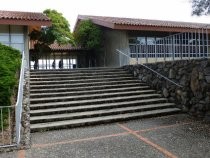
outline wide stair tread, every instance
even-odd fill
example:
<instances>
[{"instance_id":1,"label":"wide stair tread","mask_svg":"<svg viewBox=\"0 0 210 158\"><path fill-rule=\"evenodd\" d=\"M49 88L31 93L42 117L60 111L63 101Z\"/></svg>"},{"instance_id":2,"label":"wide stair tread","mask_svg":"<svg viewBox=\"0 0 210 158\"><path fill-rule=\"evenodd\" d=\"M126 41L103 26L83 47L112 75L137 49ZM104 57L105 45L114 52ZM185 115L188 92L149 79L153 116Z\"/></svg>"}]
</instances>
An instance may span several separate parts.
<instances>
[{"instance_id":1,"label":"wide stair tread","mask_svg":"<svg viewBox=\"0 0 210 158\"><path fill-rule=\"evenodd\" d=\"M95 117L82 119L67 120L63 121L48 122L46 123L32 124L31 127L32 132L39 131L37 130L44 129L54 129L70 127L77 127L82 125L86 125L102 123L111 122L121 121L131 119L141 118L146 117L156 116L161 114L162 115L175 113L180 111L180 109L176 108L169 108L165 109L161 109L148 111L139 112L136 112L121 114L114 115L108 116Z\"/></svg>"},{"instance_id":2,"label":"wide stair tread","mask_svg":"<svg viewBox=\"0 0 210 158\"><path fill-rule=\"evenodd\" d=\"M32 116L30 120L33 122L36 121L52 121L58 119L73 119L81 117L85 117L98 116L102 115L104 116L110 114L123 113L137 111L150 110L157 109L168 108L173 106L175 104L165 103L163 104L153 104L141 106L121 107L114 108L108 109L99 110L89 111L78 112L70 113L60 114L56 114L40 116Z\"/></svg>"},{"instance_id":3,"label":"wide stair tread","mask_svg":"<svg viewBox=\"0 0 210 158\"><path fill-rule=\"evenodd\" d=\"M133 83L138 83L142 84L136 79L137 80L133 79L133 81L131 78L130 80L114 81L100 81L80 83L70 83L64 84L60 83L62 84L58 84L42 85L32 85L29 87L34 88L39 88L52 87L56 88L57 87L75 87L84 86L99 85L109 85L114 84ZM143 82L142 85L145 85Z\"/></svg>"},{"instance_id":4,"label":"wide stair tread","mask_svg":"<svg viewBox=\"0 0 210 158\"><path fill-rule=\"evenodd\" d=\"M40 74L45 73L43 74L50 73L78 73L76 72L84 73L89 72L87 73L92 72L110 72L115 71L113 72L117 71L115 72L123 71L123 72L127 71L123 69L118 67L119 68L85 68L69 69L60 69L44 70L31 70L30 73L33 74Z\"/></svg>"},{"instance_id":5,"label":"wide stair tread","mask_svg":"<svg viewBox=\"0 0 210 158\"><path fill-rule=\"evenodd\" d=\"M57 101L62 100L60 101L67 100L78 100L76 99L82 100L90 98L103 98L117 96L122 96L120 97L127 95L125 96L131 95L135 95L144 93L142 96L147 96L149 95L145 93L144 92L146 91L128 91L124 92L119 92L121 93L117 92L111 93L93 94L90 94L74 96L66 96L52 97L40 98L36 98L29 100L32 102L44 102ZM155 92L150 90L148 91L152 94L149 94L151 97L154 96L160 96L159 94L153 93Z\"/></svg>"},{"instance_id":6,"label":"wide stair tread","mask_svg":"<svg viewBox=\"0 0 210 158\"><path fill-rule=\"evenodd\" d=\"M112 75L121 74L126 74L127 72L123 70L119 71L109 71L111 72L98 71L82 72L75 72L77 73L73 72L75 73L69 72L55 72L49 73L45 72L41 73L31 73L31 75L29 75L33 78L40 77L48 77L69 76L69 77L74 76L97 76L95 77L102 75L109 75L114 74Z\"/></svg>"},{"instance_id":7,"label":"wide stair tread","mask_svg":"<svg viewBox=\"0 0 210 158\"><path fill-rule=\"evenodd\" d=\"M43 88L44 87L34 88L30 89L30 93L40 93L44 92L46 93L51 92L55 92L72 91L78 91L95 90L102 90L112 88L117 88L134 87L138 87L140 89L148 89L149 87L144 84L139 82L140 83L129 83L113 85L98 85L78 87L65 87L53 88L55 87L45 88L47 87Z\"/></svg>"},{"instance_id":8,"label":"wide stair tread","mask_svg":"<svg viewBox=\"0 0 210 158\"><path fill-rule=\"evenodd\" d=\"M31 93L30 96L32 98L43 98L47 96L73 96L77 95L92 94L98 94L110 92L110 93L115 92L120 92L118 93L126 91L126 92L133 91L137 91L135 92L139 91L139 93L146 93L155 92L155 90L147 89L140 90L142 89L138 87L127 87L123 88L125 87L121 88L107 89L92 90L76 91L68 91L54 92L53 90L47 93Z\"/></svg>"},{"instance_id":9,"label":"wide stair tread","mask_svg":"<svg viewBox=\"0 0 210 158\"><path fill-rule=\"evenodd\" d=\"M132 77L121 77L115 78L111 77L113 78L103 78L87 79L83 79L69 80L65 80L49 81L30 81L31 86L32 85L36 85L36 84L40 85L41 83L41 85L50 84L63 84L74 83L89 82L97 82L110 81L125 80L129 80L134 78Z\"/></svg>"},{"instance_id":10,"label":"wide stair tread","mask_svg":"<svg viewBox=\"0 0 210 158\"><path fill-rule=\"evenodd\" d=\"M137 95L129 96L119 97L121 96L115 97L105 98L93 99L83 100L69 101L51 102L45 103L31 104L31 108L33 109L34 108L43 108L57 106L69 106L69 105L73 106L82 105L86 104L87 105L99 103L104 102L119 102L129 100L129 99L138 100L149 98L156 98L160 97L160 94L147 94L143 95Z\"/></svg>"},{"instance_id":11,"label":"wide stair tread","mask_svg":"<svg viewBox=\"0 0 210 158\"><path fill-rule=\"evenodd\" d=\"M61 107L54 108L50 108L30 110L31 115L41 115L55 113L73 112L78 112L91 110L104 109L111 109L116 107L120 107L133 106L137 106L141 105L142 106L150 104L152 105L156 104L155 105L163 104L164 106L165 104L170 105L174 105L174 103L167 103L165 98L156 98L154 99L135 100L134 101L116 102L112 103L96 104L91 105L71 106L63 108Z\"/></svg>"},{"instance_id":12,"label":"wide stair tread","mask_svg":"<svg viewBox=\"0 0 210 158\"><path fill-rule=\"evenodd\" d=\"M132 77L132 75L131 74L123 73L121 74L117 74L105 75L107 74L101 75L96 75L98 76L90 75L84 75L84 74L80 76L77 76L79 75L69 77L69 75L64 77L50 77L46 76L42 77L34 77L36 78L31 77L30 80L31 81L46 81L61 80L65 80L80 79L88 79L103 78L108 78L113 77L111 78L126 77Z\"/></svg>"},{"instance_id":13,"label":"wide stair tread","mask_svg":"<svg viewBox=\"0 0 210 158\"><path fill-rule=\"evenodd\" d=\"M125 70L121 68L93 68L89 69L58 70L36 70L30 71L30 108L31 130L32 132L73 127L78 127L86 125L98 124L111 122L122 121L139 118L148 117L167 115L180 112L180 109L176 108L174 103L169 103L167 99L162 97L162 95L151 89L150 86L145 83L141 82L136 78L135 78Z\"/></svg>"}]
</instances>

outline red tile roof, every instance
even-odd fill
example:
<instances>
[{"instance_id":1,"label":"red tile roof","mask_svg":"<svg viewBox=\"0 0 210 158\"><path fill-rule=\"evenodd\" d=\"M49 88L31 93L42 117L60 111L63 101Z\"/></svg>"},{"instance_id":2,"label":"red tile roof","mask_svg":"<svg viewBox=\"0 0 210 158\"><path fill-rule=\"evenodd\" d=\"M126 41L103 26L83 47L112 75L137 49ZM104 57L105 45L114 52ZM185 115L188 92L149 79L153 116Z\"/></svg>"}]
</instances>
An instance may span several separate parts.
<instances>
[{"instance_id":1,"label":"red tile roof","mask_svg":"<svg viewBox=\"0 0 210 158\"><path fill-rule=\"evenodd\" d=\"M60 44L55 43L53 44L51 44L50 47L52 51L68 51L81 50L85 50L80 47L77 47L73 46L70 44L58 45Z\"/></svg>"},{"instance_id":2,"label":"red tile roof","mask_svg":"<svg viewBox=\"0 0 210 158\"><path fill-rule=\"evenodd\" d=\"M186 22L170 21L156 20L142 19L128 18L112 17L98 16L80 15L78 17L78 21L81 20L89 19L93 21L95 23L102 26L107 27L114 29L117 29L117 26L122 26L120 27L122 28L126 28L128 27L121 27L123 26L135 26L135 28L139 27L139 26L158 27L178 28L185 28L192 29L205 28L210 29L210 24L198 23Z\"/></svg>"},{"instance_id":3,"label":"red tile roof","mask_svg":"<svg viewBox=\"0 0 210 158\"><path fill-rule=\"evenodd\" d=\"M11 24L16 25L14 24L21 25L30 25L34 24L41 25L51 25L51 21L50 20L47 16L42 13L28 12L12 11L1 11L0 9L0 24Z\"/></svg>"}]
</instances>

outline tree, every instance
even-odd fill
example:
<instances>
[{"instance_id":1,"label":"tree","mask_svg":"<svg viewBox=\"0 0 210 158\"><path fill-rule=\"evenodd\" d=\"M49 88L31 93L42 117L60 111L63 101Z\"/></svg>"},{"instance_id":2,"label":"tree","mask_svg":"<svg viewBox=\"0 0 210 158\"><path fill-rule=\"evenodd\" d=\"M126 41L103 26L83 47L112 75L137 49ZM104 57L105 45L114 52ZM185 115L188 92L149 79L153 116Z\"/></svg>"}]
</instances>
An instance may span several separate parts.
<instances>
[{"instance_id":1,"label":"tree","mask_svg":"<svg viewBox=\"0 0 210 158\"><path fill-rule=\"evenodd\" d=\"M94 24L89 20L85 20L80 22L74 33L75 42L80 46L87 49L96 51L100 49L102 45L102 32L99 26L98 26Z\"/></svg>"},{"instance_id":2,"label":"tree","mask_svg":"<svg viewBox=\"0 0 210 158\"><path fill-rule=\"evenodd\" d=\"M73 43L73 37L70 30L70 24L68 22L65 17L63 17L62 13L60 13L55 10L46 9L43 13L50 18L52 22L52 26L46 31L50 31L46 33L49 33L53 35L57 43L62 44Z\"/></svg>"},{"instance_id":3,"label":"tree","mask_svg":"<svg viewBox=\"0 0 210 158\"><path fill-rule=\"evenodd\" d=\"M192 0L192 10L193 8L192 13L192 15L197 15L197 16L210 14L210 0Z\"/></svg>"},{"instance_id":4,"label":"tree","mask_svg":"<svg viewBox=\"0 0 210 158\"><path fill-rule=\"evenodd\" d=\"M34 30L29 34L30 38L30 39L34 41L34 52L32 56L32 60L35 61L35 68L36 68L38 63L39 53L48 52L50 51L49 45L55 42L59 44L66 44L70 43L74 45L74 42L73 37L70 31L70 25L67 20L63 17L62 13L60 13L55 10L46 9L43 13L50 18L52 22L52 26L48 27L42 27L41 30Z\"/></svg>"},{"instance_id":5,"label":"tree","mask_svg":"<svg viewBox=\"0 0 210 158\"><path fill-rule=\"evenodd\" d=\"M70 25L67 20L63 17L63 15L55 10L46 9L43 13L50 18L52 22L52 26L48 27L42 27L41 30L33 30L29 35L32 41L33 39L37 44L42 45L49 45L55 42L55 41L59 44L75 43L74 42L73 37L70 31Z\"/></svg>"}]
</instances>

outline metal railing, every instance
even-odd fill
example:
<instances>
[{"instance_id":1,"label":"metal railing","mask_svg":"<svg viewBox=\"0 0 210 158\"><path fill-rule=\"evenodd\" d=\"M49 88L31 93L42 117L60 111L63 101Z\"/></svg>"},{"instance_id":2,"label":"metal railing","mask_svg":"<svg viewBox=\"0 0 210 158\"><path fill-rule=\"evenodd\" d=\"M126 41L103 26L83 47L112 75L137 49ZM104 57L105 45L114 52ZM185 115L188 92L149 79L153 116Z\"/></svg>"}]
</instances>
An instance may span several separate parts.
<instances>
[{"instance_id":1,"label":"metal railing","mask_svg":"<svg viewBox=\"0 0 210 158\"><path fill-rule=\"evenodd\" d=\"M14 139L14 134L13 130L14 132L13 125L14 121L13 120L15 108L14 106L0 106L0 127L1 131L0 138L0 147L4 147L13 146L14 142L15 144L13 137Z\"/></svg>"},{"instance_id":2,"label":"metal railing","mask_svg":"<svg viewBox=\"0 0 210 158\"><path fill-rule=\"evenodd\" d=\"M145 37L144 42L130 43L129 45L130 53L130 57L139 61L139 62L146 63L161 61L166 61L188 59L203 58L207 58L209 55L209 38L208 31L205 29L197 29L199 30L195 30L192 32L187 32L175 34L161 38L156 38L156 37L148 39L149 38Z\"/></svg>"},{"instance_id":3,"label":"metal railing","mask_svg":"<svg viewBox=\"0 0 210 158\"><path fill-rule=\"evenodd\" d=\"M72 69L77 68L78 64L77 63L77 57L76 55L72 55L71 52L54 52L44 53L30 52L30 60L29 65L30 63L30 69L33 70L38 70L55 69Z\"/></svg>"},{"instance_id":4,"label":"metal railing","mask_svg":"<svg viewBox=\"0 0 210 158\"><path fill-rule=\"evenodd\" d=\"M140 65L137 60L135 64L138 64L149 70L151 71L160 77L164 79L177 86L182 88L183 86L177 83L165 76L164 76L158 72L145 65L140 63ZM131 58L128 54L124 53L118 49L116 49L116 52L120 53L119 54L124 56L128 58L128 59L132 59ZM122 66L121 64L120 66Z\"/></svg>"},{"instance_id":5,"label":"metal railing","mask_svg":"<svg viewBox=\"0 0 210 158\"><path fill-rule=\"evenodd\" d=\"M24 78L25 64L26 66L25 59L25 55L23 51L22 58L21 69L20 73L19 84L18 90L17 101L15 107L17 108L15 108L16 128L16 142L18 146L20 142L21 129L21 125L22 111L23 95L23 90Z\"/></svg>"},{"instance_id":6,"label":"metal railing","mask_svg":"<svg viewBox=\"0 0 210 158\"><path fill-rule=\"evenodd\" d=\"M17 100L15 106L4 106L0 107L0 112L1 118L0 116L1 126L1 141L0 148L4 147L8 147L17 146L20 144L21 132L21 124L22 112L23 94L24 75L25 65L26 65L25 60L25 55L23 51L22 56L22 60L20 73L19 80L18 92L17 96ZM4 115L7 115L7 117L5 120ZM6 120L6 129L4 126ZM15 129L15 133L13 132ZM15 128L13 127L14 125L15 127Z\"/></svg>"}]
</instances>

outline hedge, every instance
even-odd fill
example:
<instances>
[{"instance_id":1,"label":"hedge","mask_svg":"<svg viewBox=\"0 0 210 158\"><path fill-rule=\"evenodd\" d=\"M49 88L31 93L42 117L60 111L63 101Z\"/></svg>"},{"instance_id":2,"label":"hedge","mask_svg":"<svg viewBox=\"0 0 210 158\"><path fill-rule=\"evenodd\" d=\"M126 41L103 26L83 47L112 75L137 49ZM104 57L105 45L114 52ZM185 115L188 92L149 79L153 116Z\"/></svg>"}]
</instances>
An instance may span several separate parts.
<instances>
[{"instance_id":1,"label":"hedge","mask_svg":"<svg viewBox=\"0 0 210 158\"><path fill-rule=\"evenodd\" d=\"M17 89L19 73L21 62L21 55L20 51L17 50L7 46L0 44L0 106L10 106L11 104L12 97L15 93L14 92L15 89Z\"/></svg>"}]
</instances>

